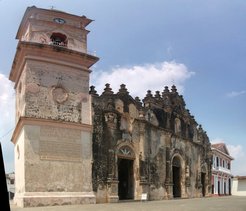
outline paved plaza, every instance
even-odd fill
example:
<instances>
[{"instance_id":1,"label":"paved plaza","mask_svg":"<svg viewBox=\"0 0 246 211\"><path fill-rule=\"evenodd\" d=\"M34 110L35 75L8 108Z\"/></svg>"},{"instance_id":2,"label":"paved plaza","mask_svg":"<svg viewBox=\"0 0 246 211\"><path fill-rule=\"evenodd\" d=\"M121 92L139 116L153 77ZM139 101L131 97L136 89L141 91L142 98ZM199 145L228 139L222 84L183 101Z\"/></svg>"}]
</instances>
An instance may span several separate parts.
<instances>
[{"instance_id":1,"label":"paved plaza","mask_svg":"<svg viewBox=\"0 0 246 211\"><path fill-rule=\"evenodd\" d=\"M157 201L135 202L123 202L111 204L106 204L84 205L62 206L45 207L27 208L17 208L13 205L11 211L153 211L151 210L158 211L246 211L246 197L241 197L229 196L227 197L215 197L207 198L185 199L181 199L169 200Z\"/></svg>"}]
</instances>

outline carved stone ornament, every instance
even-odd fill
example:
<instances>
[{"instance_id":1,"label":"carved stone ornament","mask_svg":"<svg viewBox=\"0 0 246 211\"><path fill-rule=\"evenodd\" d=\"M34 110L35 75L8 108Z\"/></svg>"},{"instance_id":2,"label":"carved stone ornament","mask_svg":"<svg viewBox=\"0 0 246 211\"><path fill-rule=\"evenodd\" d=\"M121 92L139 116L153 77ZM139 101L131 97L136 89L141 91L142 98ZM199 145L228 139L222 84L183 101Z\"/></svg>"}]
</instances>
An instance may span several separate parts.
<instances>
[{"instance_id":1,"label":"carved stone ornament","mask_svg":"<svg viewBox=\"0 0 246 211\"><path fill-rule=\"evenodd\" d=\"M62 103L66 101L68 97L68 93L67 92L64 88L60 87L54 87L52 90L52 92L53 100L57 102L58 103Z\"/></svg>"},{"instance_id":2,"label":"carved stone ornament","mask_svg":"<svg viewBox=\"0 0 246 211\"><path fill-rule=\"evenodd\" d=\"M105 113L105 122L106 122L108 127L112 129L116 129L117 125L117 114L113 113L109 112L111 113Z\"/></svg>"},{"instance_id":3,"label":"carved stone ornament","mask_svg":"<svg viewBox=\"0 0 246 211\"><path fill-rule=\"evenodd\" d=\"M38 84L34 83L30 83L26 85L26 91L34 94L38 93L40 90L40 88Z\"/></svg>"},{"instance_id":4,"label":"carved stone ornament","mask_svg":"<svg viewBox=\"0 0 246 211\"><path fill-rule=\"evenodd\" d=\"M118 151L118 156L121 157L125 157L134 159L135 157L135 155L132 149L128 146L125 146L121 147Z\"/></svg>"}]
</instances>

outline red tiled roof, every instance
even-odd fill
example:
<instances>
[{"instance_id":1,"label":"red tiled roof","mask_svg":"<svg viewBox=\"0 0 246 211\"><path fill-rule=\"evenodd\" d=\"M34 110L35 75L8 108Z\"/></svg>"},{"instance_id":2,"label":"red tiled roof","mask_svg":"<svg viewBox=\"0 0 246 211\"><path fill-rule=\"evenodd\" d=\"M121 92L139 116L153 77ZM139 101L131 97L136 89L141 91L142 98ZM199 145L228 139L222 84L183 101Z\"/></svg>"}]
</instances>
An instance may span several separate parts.
<instances>
[{"instance_id":1,"label":"red tiled roof","mask_svg":"<svg viewBox=\"0 0 246 211\"><path fill-rule=\"evenodd\" d=\"M229 155L229 153L227 148L225 144L226 143L219 143L215 144L212 144L211 146L216 149L228 155Z\"/></svg>"}]
</instances>

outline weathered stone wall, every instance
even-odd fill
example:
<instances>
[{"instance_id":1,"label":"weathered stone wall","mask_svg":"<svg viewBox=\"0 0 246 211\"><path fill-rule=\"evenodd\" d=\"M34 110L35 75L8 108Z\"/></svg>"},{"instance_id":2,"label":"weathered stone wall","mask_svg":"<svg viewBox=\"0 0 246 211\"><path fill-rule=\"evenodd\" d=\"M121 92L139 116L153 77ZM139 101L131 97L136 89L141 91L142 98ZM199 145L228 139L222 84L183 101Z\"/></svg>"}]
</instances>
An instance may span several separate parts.
<instances>
[{"instance_id":1,"label":"weathered stone wall","mask_svg":"<svg viewBox=\"0 0 246 211\"><path fill-rule=\"evenodd\" d=\"M83 193L87 193L87 198L90 194L91 202L95 201L92 191L91 166L92 154L90 150L92 144L91 141L91 135L89 131L82 131L78 129L64 128L62 125L58 126L52 126L52 122L50 126L40 125L27 125L23 127L23 132L16 145L17 154L16 161L16 176L17 180L23 180L17 182L18 186L16 186L16 201L19 206L39 206L59 204L63 204L63 199L59 197L60 193L67 193L67 196L72 200L77 197L81 200ZM43 197L43 200L32 200L32 195ZM18 200L19 197L23 200ZM26 165L24 167L20 165Z\"/></svg>"},{"instance_id":2,"label":"weathered stone wall","mask_svg":"<svg viewBox=\"0 0 246 211\"><path fill-rule=\"evenodd\" d=\"M18 105L21 115L28 117L32 117L46 119L60 120L69 122L84 123L90 124L91 119L86 116L88 115L82 116L82 112L90 113L90 98L86 91L89 89L88 72L82 71L56 64L48 64L44 62L30 60L27 63L22 75L22 77L19 83L20 92L25 93L22 97L18 97L19 105ZM84 117L86 121L82 121ZM24 91L20 90L24 88ZM87 111L83 111L84 108Z\"/></svg>"},{"instance_id":3,"label":"weathered stone wall","mask_svg":"<svg viewBox=\"0 0 246 211\"><path fill-rule=\"evenodd\" d=\"M121 158L134 160L133 166L134 172L134 195L133 199L141 199L142 193L147 193L150 200L159 200L173 197L173 173L172 166L173 160L176 156L180 161L180 170L181 174L180 178L181 194L181 198L202 197L202 186L206 189L206 195L209 195L210 177L210 145L208 137L201 127L197 127L197 123L186 108L183 98L176 92L176 88L173 85L171 93L166 87L161 96L158 92L154 98L149 90L143 102L143 106L138 98L134 99L128 93L124 85L122 85L118 93L114 94L108 84L100 97L92 87L90 93L92 95L93 117L93 189L97 194L97 202L108 202L111 195L119 195L117 187L119 180L117 160ZM202 184L201 177L203 172L206 176L205 182ZM112 184L117 184L113 194L110 188ZM120 149L124 149L123 154L121 153Z\"/></svg>"},{"instance_id":4,"label":"weathered stone wall","mask_svg":"<svg viewBox=\"0 0 246 211\"><path fill-rule=\"evenodd\" d=\"M76 192L89 191L84 189L87 185L85 176L81 170L82 169L88 169L86 165L87 160L83 160L84 156L87 159L91 157L89 150L85 152L82 147L83 144L89 141L82 137L82 131L75 129L50 126L24 126L25 134L25 159L26 157L25 165L26 169L25 178L28 182L26 185L26 192Z\"/></svg>"}]
</instances>

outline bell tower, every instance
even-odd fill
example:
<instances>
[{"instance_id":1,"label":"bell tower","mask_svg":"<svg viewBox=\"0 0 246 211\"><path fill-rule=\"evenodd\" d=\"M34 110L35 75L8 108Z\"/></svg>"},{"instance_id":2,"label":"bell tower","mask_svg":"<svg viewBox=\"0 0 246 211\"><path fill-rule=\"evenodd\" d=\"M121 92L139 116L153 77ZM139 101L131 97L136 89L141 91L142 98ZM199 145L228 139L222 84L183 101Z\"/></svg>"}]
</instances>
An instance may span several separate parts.
<instances>
[{"instance_id":1,"label":"bell tower","mask_svg":"<svg viewBox=\"0 0 246 211\"><path fill-rule=\"evenodd\" d=\"M9 79L15 83L16 97L16 126L12 138L15 148L15 162L16 190L15 201L20 207L72 204L95 203L95 197L92 190L92 132L91 109L91 99L89 95L89 81L90 67L100 59L87 52L87 36L89 32L85 27L93 21L84 16L78 16L55 10L40 9L34 6L27 8L18 30L16 38L19 40Z\"/></svg>"}]
</instances>

